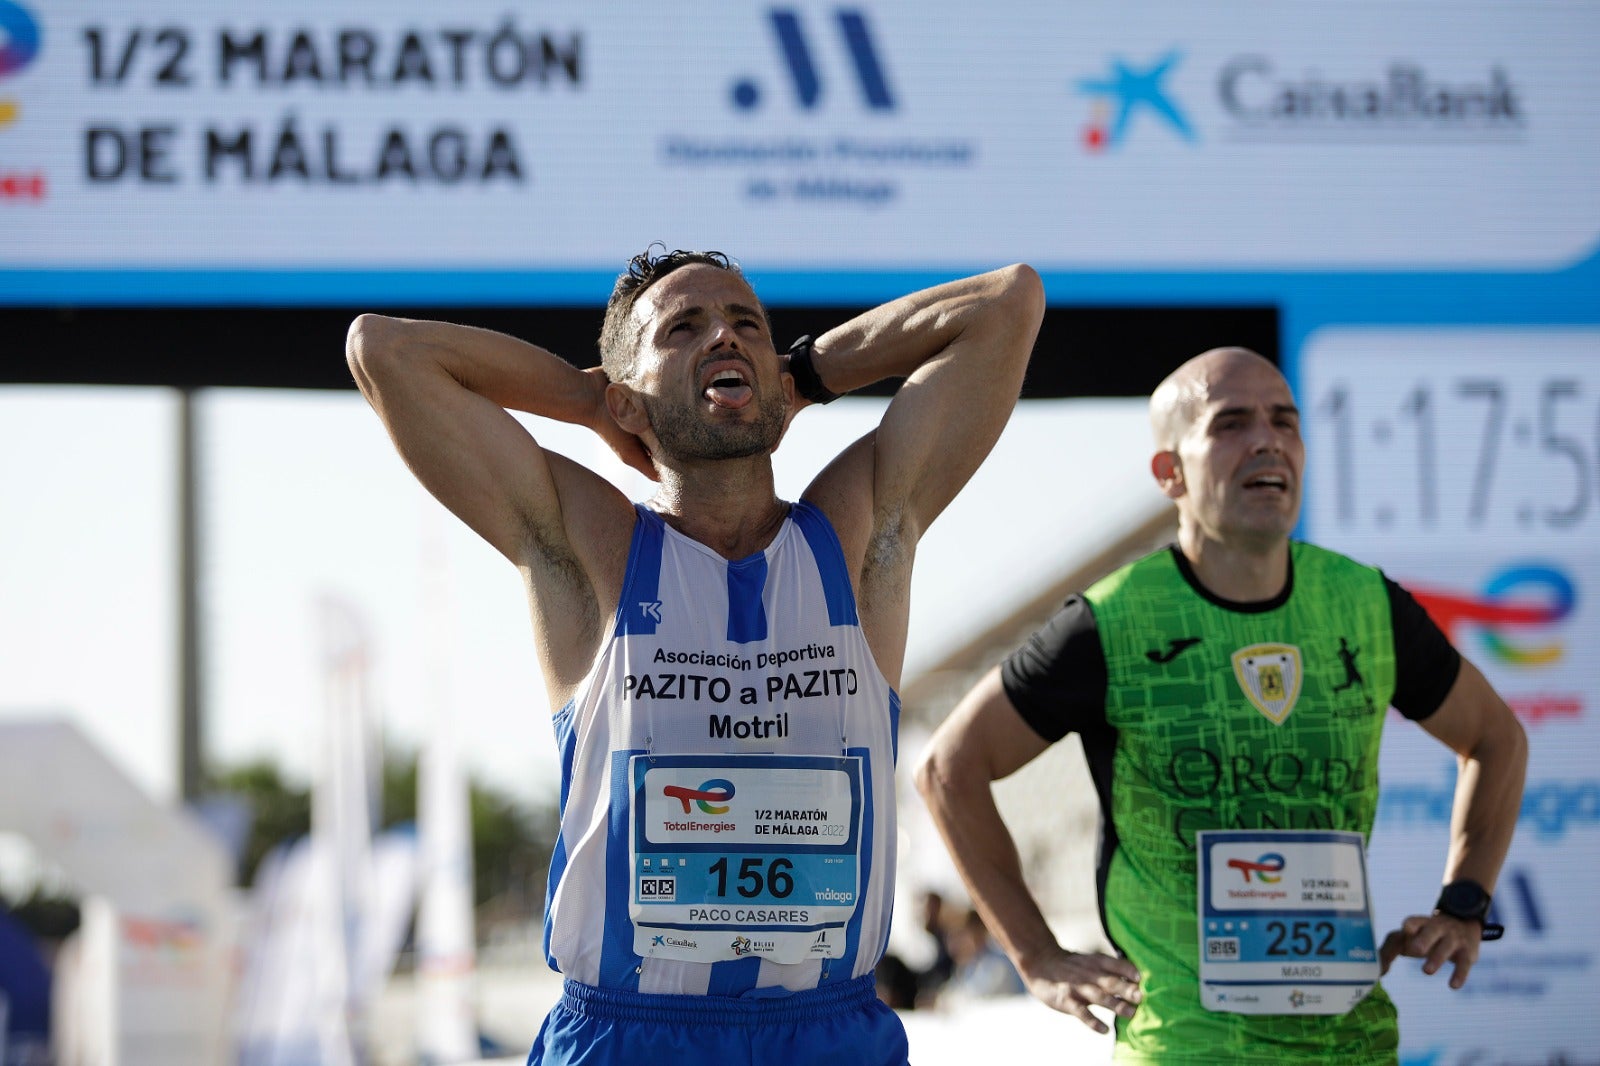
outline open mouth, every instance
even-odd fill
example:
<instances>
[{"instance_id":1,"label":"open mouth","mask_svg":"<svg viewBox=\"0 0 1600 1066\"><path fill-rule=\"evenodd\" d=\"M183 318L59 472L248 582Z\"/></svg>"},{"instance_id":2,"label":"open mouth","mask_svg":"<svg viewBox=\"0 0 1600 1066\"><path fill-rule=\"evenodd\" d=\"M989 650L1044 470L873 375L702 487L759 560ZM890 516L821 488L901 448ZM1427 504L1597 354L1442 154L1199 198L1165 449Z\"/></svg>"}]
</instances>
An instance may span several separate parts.
<instances>
[{"instance_id":1,"label":"open mouth","mask_svg":"<svg viewBox=\"0 0 1600 1066\"><path fill-rule=\"evenodd\" d=\"M738 409L749 403L753 395L747 368L739 364L730 363L717 367L710 372L703 394L706 398L719 407Z\"/></svg>"},{"instance_id":2,"label":"open mouth","mask_svg":"<svg viewBox=\"0 0 1600 1066\"><path fill-rule=\"evenodd\" d=\"M1263 473L1252 476L1244 481L1244 487L1248 490L1260 490L1283 493L1288 491L1289 483L1286 476L1276 473Z\"/></svg>"}]
</instances>

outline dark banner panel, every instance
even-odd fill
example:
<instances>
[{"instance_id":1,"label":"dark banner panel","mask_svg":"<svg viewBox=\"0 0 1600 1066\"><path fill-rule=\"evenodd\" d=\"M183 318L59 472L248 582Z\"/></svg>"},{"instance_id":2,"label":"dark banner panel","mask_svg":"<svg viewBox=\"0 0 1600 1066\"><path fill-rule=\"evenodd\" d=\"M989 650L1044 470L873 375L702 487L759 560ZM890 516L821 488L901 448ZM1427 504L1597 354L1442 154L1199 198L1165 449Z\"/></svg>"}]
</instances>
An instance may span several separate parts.
<instances>
[{"instance_id":1,"label":"dark banner panel","mask_svg":"<svg viewBox=\"0 0 1600 1066\"><path fill-rule=\"evenodd\" d=\"M333 390L354 387L342 357L343 336L361 309L467 323L535 341L583 367L598 364L597 342L603 311L596 307L204 308L0 308L0 332L7 337L7 353L0 360L0 383L28 383L255 387ZM1271 307L1055 307L1047 311L1025 385L1024 397L1143 396L1181 361L1209 347L1239 344L1279 361L1279 314ZM861 307L774 307L770 312L779 346L804 333L818 334L860 312ZM865 391L887 396L892 383Z\"/></svg>"}]
</instances>

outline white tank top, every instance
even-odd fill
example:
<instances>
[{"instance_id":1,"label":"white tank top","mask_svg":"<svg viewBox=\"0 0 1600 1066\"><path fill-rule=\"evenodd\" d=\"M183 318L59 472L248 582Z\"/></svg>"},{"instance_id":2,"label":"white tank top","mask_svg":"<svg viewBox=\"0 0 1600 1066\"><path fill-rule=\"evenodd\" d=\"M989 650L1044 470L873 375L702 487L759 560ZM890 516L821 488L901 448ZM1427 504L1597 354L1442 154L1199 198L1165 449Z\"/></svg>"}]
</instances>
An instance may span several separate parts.
<instances>
[{"instance_id":1,"label":"white tank top","mask_svg":"<svg viewBox=\"0 0 1600 1066\"><path fill-rule=\"evenodd\" d=\"M895 843L894 768L899 702L868 650L838 537L820 510L801 500L766 550L732 562L671 528L654 512L639 506L614 628L577 695L554 719L562 767L561 830L551 862L544 933L547 961L567 978L597 987L652 993L734 996L784 994L871 973L887 944L893 896Z\"/></svg>"}]
</instances>

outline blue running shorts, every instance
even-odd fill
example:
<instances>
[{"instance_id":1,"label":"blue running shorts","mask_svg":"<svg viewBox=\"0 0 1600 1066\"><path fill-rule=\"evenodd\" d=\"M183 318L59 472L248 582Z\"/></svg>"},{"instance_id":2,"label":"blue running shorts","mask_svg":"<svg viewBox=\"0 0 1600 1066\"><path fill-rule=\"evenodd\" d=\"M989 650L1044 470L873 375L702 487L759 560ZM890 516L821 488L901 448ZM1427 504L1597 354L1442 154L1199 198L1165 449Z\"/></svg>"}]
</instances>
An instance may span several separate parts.
<instances>
[{"instance_id":1,"label":"blue running shorts","mask_svg":"<svg viewBox=\"0 0 1600 1066\"><path fill-rule=\"evenodd\" d=\"M907 1066L908 1041L899 1017L877 997L872 974L851 981L775 997L739 998L647 994L600 989L568 981L561 999L545 1019L528 1059L529 1066L637 1066L641 1063L684 1063L709 1066L837 1066L842 1062L867 1066Z\"/></svg>"}]
</instances>

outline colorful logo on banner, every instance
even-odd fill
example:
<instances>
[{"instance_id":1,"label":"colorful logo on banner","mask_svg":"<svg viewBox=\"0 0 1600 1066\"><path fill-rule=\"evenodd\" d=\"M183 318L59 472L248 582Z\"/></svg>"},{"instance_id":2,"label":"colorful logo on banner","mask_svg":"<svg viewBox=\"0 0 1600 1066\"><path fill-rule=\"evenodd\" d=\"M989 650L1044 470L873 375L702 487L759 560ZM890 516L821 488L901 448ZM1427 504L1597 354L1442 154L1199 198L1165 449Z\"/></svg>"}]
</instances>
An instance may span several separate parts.
<instances>
[{"instance_id":1,"label":"colorful logo on banner","mask_svg":"<svg viewBox=\"0 0 1600 1066\"><path fill-rule=\"evenodd\" d=\"M1175 50L1144 66L1135 66L1119 56L1112 59L1110 72L1102 76L1080 79L1076 84L1077 90L1093 99L1091 124L1084 131L1084 145L1088 150L1096 152L1119 146L1124 140L1133 121L1142 113L1148 112L1185 141L1197 141L1197 134L1184 113L1163 85L1163 81L1181 59L1181 53Z\"/></svg>"},{"instance_id":2,"label":"colorful logo on banner","mask_svg":"<svg viewBox=\"0 0 1600 1066\"><path fill-rule=\"evenodd\" d=\"M26 67L38 54L40 47L40 34L38 25L26 9L8 0L0 0L0 50L0 79L14 74Z\"/></svg>"},{"instance_id":3,"label":"colorful logo on banner","mask_svg":"<svg viewBox=\"0 0 1600 1066\"><path fill-rule=\"evenodd\" d=\"M689 814L691 801L696 803L701 813L712 815L726 814L730 808L727 803L736 792L732 783L724 779L712 779L702 783L697 789L676 785L666 785L663 790L665 796L682 802L683 813Z\"/></svg>"},{"instance_id":4,"label":"colorful logo on banner","mask_svg":"<svg viewBox=\"0 0 1600 1066\"><path fill-rule=\"evenodd\" d=\"M120 922L123 943L130 949L172 956L188 956L203 945L203 930L198 920L190 918L168 919L130 915L123 915Z\"/></svg>"},{"instance_id":5,"label":"colorful logo on banner","mask_svg":"<svg viewBox=\"0 0 1600 1066\"><path fill-rule=\"evenodd\" d=\"M1479 642L1499 662L1520 667L1550 666L1562 659L1563 645L1553 641L1518 643L1508 633L1543 629L1561 622L1571 613L1577 600L1574 582L1562 571L1550 565L1533 563L1510 565L1493 574L1478 596L1412 587L1416 599L1452 641L1457 641L1457 627L1466 622L1481 627Z\"/></svg>"},{"instance_id":6,"label":"colorful logo on banner","mask_svg":"<svg viewBox=\"0 0 1600 1066\"><path fill-rule=\"evenodd\" d=\"M0 79L10 77L25 69L39 55L41 36L38 23L26 9L10 0L0 0ZM45 192L45 175L40 171L0 170L0 200L42 200ZM0 132L4 130L20 118L21 110L17 100L0 96Z\"/></svg>"},{"instance_id":7,"label":"colorful logo on banner","mask_svg":"<svg viewBox=\"0 0 1600 1066\"><path fill-rule=\"evenodd\" d=\"M872 111L891 111L897 106L865 13L855 9L838 9L835 14L844 56L853 72L864 103ZM795 9L773 8L768 13L771 28L797 101L803 110L810 111L819 107L827 87L820 73L812 43ZM741 110L752 110L762 103L764 92L762 83L746 76L735 83L731 91L732 102Z\"/></svg>"}]
</instances>

